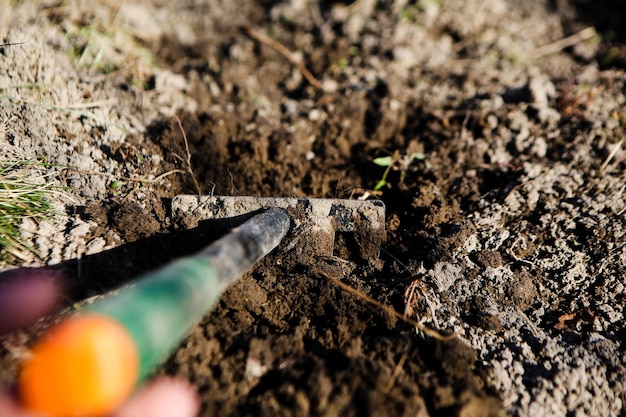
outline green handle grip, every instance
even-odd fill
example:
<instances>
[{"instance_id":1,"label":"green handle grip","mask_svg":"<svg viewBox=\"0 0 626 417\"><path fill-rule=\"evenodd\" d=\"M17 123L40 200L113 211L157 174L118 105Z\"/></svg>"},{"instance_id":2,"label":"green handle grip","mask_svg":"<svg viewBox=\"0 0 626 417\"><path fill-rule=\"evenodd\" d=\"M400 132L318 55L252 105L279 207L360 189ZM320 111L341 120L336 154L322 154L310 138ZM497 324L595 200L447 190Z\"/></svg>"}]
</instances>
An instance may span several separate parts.
<instances>
[{"instance_id":1,"label":"green handle grip","mask_svg":"<svg viewBox=\"0 0 626 417\"><path fill-rule=\"evenodd\" d=\"M195 256L178 260L159 270L141 277L132 287L122 290L119 294L103 300L87 308L87 311L95 312L112 317L126 328L136 344L140 359L140 381L147 377L155 366L165 359L188 332L215 304L225 289L237 278L278 245L289 229L291 220L284 209L273 208L255 216Z\"/></svg>"}]
</instances>

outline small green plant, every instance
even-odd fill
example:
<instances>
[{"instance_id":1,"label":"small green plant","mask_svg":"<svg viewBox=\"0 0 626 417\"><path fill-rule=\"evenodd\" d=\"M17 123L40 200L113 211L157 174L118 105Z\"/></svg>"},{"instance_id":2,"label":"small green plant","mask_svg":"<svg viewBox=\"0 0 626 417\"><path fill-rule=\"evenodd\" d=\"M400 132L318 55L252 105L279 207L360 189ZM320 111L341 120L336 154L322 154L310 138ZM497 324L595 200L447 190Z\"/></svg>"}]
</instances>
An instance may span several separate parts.
<instances>
[{"instance_id":1,"label":"small green plant","mask_svg":"<svg viewBox=\"0 0 626 417\"><path fill-rule=\"evenodd\" d=\"M337 66L342 69L345 68L349 67L351 63L351 59L349 58L357 56L361 54L361 50L356 46L353 45L348 48L348 56L339 58L337 62Z\"/></svg>"},{"instance_id":2,"label":"small green plant","mask_svg":"<svg viewBox=\"0 0 626 417\"><path fill-rule=\"evenodd\" d=\"M399 16L403 19L410 20L408 21L414 22L417 20L417 16L423 12L423 6L419 4L419 1L418 3L411 5L408 6L404 8L400 11Z\"/></svg>"},{"instance_id":3,"label":"small green plant","mask_svg":"<svg viewBox=\"0 0 626 417\"><path fill-rule=\"evenodd\" d=\"M415 152L401 156L397 150L392 156L387 156L376 158L372 161L377 165L383 167L387 167L383 174L374 187L374 191L379 191L388 184L387 179L389 172L393 169L405 171L413 160L423 160L427 157L424 154Z\"/></svg>"},{"instance_id":4,"label":"small green plant","mask_svg":"<svg viewBox=\"0 0 626 417\"><path fill-rule=\"evenodd\" d=\"M62 28L69 46L67 53L72 62L78 67L85 68L105 74L109 74L120 71L129 76L131 83L139 85L144 83L157 65L153 54L142 42L131 27L120 24L117 20L118 13L122 2L118 1L109 5L111 15L107 18L93 16L84 20L76 21L69 19L63 19L65 23Z\"/></svg>"},{"instance_id":5,"label":"small green plant","mask_svg":"<svg viewBox=\"0 0 626 417\"><path fill-rule=\"evenodd\" d=\"M52 215L54 211L49 201L45 198L48 193L52 192L52 187L46 180L47 175L40 175L34 174L34 167L47 165L37 161L26 161L14 162L0 161L0 258L4 258L8 252L20 258L19 251L30 250L27 244L21 236L19 228L22 221L27 218L38 220ZM44 180L39 182L36 180Z\"/></svg>"},{"instance_id":6,"label":"small green plant","mask_svg":"<svg viewBox=\"0 0 626 417\"><path fill-rule=\"evenodd\" d=\"M105 31L99 31L93 27L83 27L66 35L71 44L68 54L77 65L88 67L106 74L113 72L119 69L119 65L115 60L115 54L111 47L113 41L110 34Z\"/></svg>"},{"instance_id":7,"label":"small green plant","mask_svg":"<svg viewBox=\"0 0 626 417\"><path fill-rule=\"evenodd\" d=\"M439 7L443 4L443 0L417 0L414 4L410 4L403 8L399 13L399 17L414 23L418 23L420 16L427 12L428 9L434 7Z\"/></svg>"}]
</instances>

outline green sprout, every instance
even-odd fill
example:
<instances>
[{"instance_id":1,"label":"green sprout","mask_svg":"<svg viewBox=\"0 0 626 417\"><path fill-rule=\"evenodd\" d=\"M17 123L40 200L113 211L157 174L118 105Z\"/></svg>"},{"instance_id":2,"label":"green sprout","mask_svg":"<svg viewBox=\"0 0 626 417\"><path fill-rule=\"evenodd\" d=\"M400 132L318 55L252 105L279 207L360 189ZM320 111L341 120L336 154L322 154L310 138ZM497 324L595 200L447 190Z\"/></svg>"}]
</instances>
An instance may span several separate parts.
<instances>
[{"instance_id":1,"label":"green sprout","mask_svg":"<svg viewBox=\"0 0 626 417\"><path fill-rule=\"evenodd\" d=\"M427 13L428 9L434 7L440 8L444 0L419 0L412 4L407 6L400 10L399 14L399 18L407 20L413 23L417 23L421 16Z\"/></svg>"},{"instance_id":2,"label":"green sprout","mask_svg":"<svg viewBox=\"0 0 626 417\"><path fill-rule=\"evenodd\" d=\"M392 168L393 168L405 171L413 160L423 160L427 157L422 153L414 152L401 156L397 150L394 155L375 158L373 161L376 165L386 168L383 174L374 187L374 191L379 191L388 184L387 179L388 175Z\"/></svg>"},{"instance_id":3,"label":"green sprout","mask_svg":"<svg viewBox=\"0 0 626 417\"><path fill-rule=\"evenodd\" d=\"M401 10L399 14L400 18L408 20L412 22L416 22L417 16L423 12L423 6L418 3L413 5L408 6Z\"/></svg>"}]
</instances>

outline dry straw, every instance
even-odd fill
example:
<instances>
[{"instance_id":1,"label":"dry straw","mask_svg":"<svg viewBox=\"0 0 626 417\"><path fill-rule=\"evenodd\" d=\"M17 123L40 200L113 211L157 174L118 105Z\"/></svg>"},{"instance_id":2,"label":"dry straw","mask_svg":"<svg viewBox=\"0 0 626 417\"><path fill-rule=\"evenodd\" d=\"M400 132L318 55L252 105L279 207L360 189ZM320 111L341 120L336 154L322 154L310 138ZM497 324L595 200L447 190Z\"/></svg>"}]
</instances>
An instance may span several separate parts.
<instances>
[{"instance_id":1,"label":"dry straw","mask_svg":"<svg viewBox=\"0 0 626 417\"><path fill-rule=\"evenodd\" d=\"M37 161L28 160L16 162L0 161L0 258L4 257L9 253L21 259L20 252L31 250L21 235L20 226L25 219L32 219L36 221L51 216L54 210L45 196L52 191L52 187L48 181L49 174L39 174L38 169L47 165Z\"/></svg>"}]
</instances>

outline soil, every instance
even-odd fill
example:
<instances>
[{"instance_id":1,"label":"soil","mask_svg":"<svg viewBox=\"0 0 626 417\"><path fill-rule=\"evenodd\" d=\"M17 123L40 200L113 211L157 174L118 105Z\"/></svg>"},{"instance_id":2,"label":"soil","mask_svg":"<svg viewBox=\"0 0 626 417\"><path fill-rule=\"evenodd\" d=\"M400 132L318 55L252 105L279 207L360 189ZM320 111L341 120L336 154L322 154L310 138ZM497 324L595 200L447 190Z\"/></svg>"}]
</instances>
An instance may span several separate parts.
<instances>
[{"instance_id":1,"label":"soil","mask_svg":"<svg viewBox=\"0 0 626 417\"><path fill-rule=\"evenodd\" d=\"M322 257L294 258L283 245L232 286L159 371L191 380L202 397L202 416L375 415L543 416L564 415L626 416L625 288L626 251L624 126L626 85L625 2L465 0L252 1L187 0L79 1L0 1L0 156L2 160L41 160L47 164L32 167L55 187L48 197L58 213L40 221L25 219L20 228L33 250L6 256L3 268L49 268L64 274L71 303L101 294L175 258L195 252L224 232L192 226L171 215L170 199L179 194L198 194L380 199L386 204L387 235L378 262ZM2 383L11 384L18 361L45 322L4 338L0 350ZM308 67L320 84L318 89L281 52L245 34L250 29L280 42ZM330 276L420 323L418 328L336 285ZM457 336L446 342L419 330L421 326ZM374 163L391 155L391 169Z\"/></svg>"}]
</instances>

